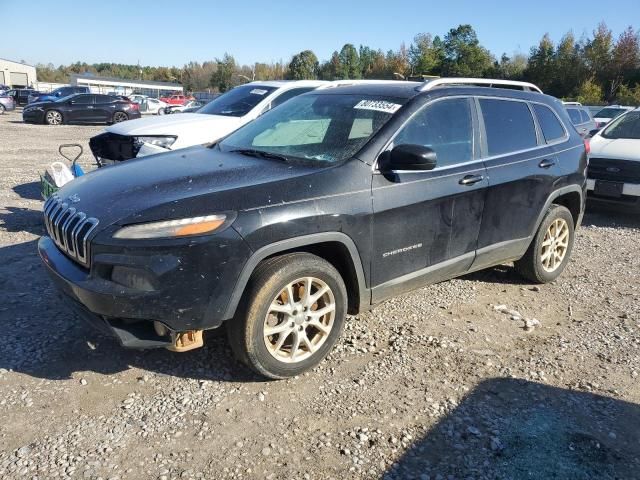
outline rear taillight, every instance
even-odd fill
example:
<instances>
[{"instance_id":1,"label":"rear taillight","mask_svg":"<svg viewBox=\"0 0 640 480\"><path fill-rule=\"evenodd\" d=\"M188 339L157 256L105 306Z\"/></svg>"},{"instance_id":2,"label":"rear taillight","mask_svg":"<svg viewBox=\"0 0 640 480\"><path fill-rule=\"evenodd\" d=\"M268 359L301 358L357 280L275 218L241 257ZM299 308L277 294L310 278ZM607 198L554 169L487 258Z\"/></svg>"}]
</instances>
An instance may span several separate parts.
<instances>
[{"instance_id":1,"label":"rear taillight","mask_svg":"<svg viewBox=\"0 0 640 480\"><path fill-rule=\"evenodd\" d=\"M589 154L590 152L590 144L589 139L584 139L584 142L586 154Z\"/></svg>"},{"instance_id":2,"label":"rear taillight","mask_svg":"<svg viewBox=\"0 0 640 480\"><path fill-rule=\"evenodd\" d=\"M129 104L131 109L134 110L139 110L139 105L137 103L133 102L132 102Z\"/></svg>"}]
</instances>

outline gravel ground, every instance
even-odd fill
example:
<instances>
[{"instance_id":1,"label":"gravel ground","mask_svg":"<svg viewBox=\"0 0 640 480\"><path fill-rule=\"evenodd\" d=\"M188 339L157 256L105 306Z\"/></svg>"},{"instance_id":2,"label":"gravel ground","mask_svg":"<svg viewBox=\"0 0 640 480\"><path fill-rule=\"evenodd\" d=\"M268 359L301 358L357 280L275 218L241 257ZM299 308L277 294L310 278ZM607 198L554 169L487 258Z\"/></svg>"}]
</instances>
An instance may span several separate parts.
<instances>
[{"instance_id":1,"label":"gravel ground","mask_svg":"<svg viewBox=\"0 0 640 480\"><path fill-rule=\"evenodd\" d=\"M508 265L415 291L348 320L342 341L315 371L287 381L263 382L233 360L221 332L209 332L204 349L181 354L164 351L128 351L82 324L67 311L50 284L36 253L36 239L43 234L37 174L56 158L59 143L87 142L102 126L50 126L22 125L19 112L0 116L0 319L3 331L0 362L0 478L175 479L195 478L338 479L350 478L419 479L640 479L640 216L609 212L589 213L578 233L573 260L557 283L538 287L526 283ZM82 167L92 168L90 154L84 153Z\"/></svg>"}]
</instances>

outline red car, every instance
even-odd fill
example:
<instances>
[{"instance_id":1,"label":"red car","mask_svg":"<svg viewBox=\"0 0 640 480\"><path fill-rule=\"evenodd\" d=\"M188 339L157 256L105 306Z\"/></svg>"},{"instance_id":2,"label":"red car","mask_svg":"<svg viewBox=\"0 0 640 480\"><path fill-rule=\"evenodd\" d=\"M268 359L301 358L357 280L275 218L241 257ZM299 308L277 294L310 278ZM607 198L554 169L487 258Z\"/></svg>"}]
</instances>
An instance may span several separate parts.
<instances>
[{"instance_id":1,"label":"red car","mask_svg":"<svg viewBox=\"0 0 640 480\"><path fill-rule=\"evenodd\" d=\"M160 100L170 105L185 105L188 101L195 100L195 98L189 95L186 96L181 94L172 95L167 97L160 97Z\"/></svg>"}]
</instances>

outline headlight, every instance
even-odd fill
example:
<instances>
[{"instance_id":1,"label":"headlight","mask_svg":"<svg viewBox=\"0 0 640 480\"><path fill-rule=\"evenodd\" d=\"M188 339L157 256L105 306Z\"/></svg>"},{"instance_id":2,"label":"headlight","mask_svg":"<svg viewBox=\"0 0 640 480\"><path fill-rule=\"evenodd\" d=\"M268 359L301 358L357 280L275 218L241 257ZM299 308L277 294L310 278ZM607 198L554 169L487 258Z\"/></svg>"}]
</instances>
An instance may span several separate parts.
<instances>
[{"instance_id":1,"label":"headlight","mask_svg":"<svg viewBox=\"0 0 640 480\"><path fill-rule=\"evenodd\" d=\"M188 218L176 220L153 222L123 227L114 234L114 238L125 239L171 238L211 233L218 229L225 221L226 215L221 214Z\"/></svg>"},{"instance_id":2,"label":"headlight","mask_svg":"<svg viewBox=\"0 0 640 480\"><path fill-rule=\"evenodd\" d=\"M145 143L167 149L178 139L174 136L140 136L138 137L134 137L134 140L141 145L141 144Z\"/></svg>"}]
</instances>

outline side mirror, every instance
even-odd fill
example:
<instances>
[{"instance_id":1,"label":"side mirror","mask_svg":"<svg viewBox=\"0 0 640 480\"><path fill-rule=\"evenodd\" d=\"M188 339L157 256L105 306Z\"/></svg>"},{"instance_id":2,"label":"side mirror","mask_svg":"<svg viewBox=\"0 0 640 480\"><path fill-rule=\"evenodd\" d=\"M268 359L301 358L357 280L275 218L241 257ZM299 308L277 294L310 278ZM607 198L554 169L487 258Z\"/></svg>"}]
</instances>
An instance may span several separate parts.
<instances>
[{"instance_id":1,"label":"side mirror","mask_svg":"<svg viewBox=\"0 0 640 480\"><path fill-rule=\"evenodd\" d=\"M437 164L437 156L435 151L429 147L421 145L409 144L396 145L391 151L384 152L382 159L381 169L385 171L394 170L403 170L426 171L434 169Z\"/></svg>"}]
</instances>

